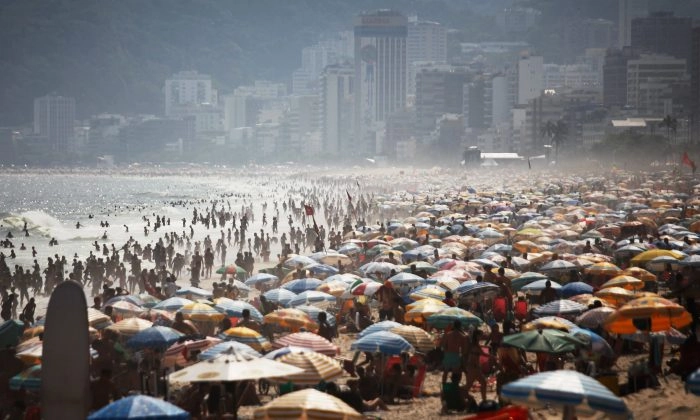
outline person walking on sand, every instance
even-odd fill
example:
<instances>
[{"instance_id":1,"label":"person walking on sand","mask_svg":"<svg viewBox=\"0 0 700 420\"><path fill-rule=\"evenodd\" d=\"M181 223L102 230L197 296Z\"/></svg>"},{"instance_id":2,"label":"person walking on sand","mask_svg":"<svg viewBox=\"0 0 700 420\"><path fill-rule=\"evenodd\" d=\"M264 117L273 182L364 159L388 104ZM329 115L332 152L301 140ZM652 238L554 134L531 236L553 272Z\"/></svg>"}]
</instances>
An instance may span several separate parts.
<instances>
[{"instance_id":1,"label":"person walking on sand","mask_svg":"<svg viewBox=\"0 0 700 420\"><path fill-rule=\"evenodd\" d=\"M453 373L461 371L461 353L466 341L466 337L462 329L461 321L455 320L452 326L452 330L446 333L443 337L441 343L441 347L444 353L442 363L443 372L442 379L443 386L447 382L448 373Z\"/></svg>"}]
</instances>

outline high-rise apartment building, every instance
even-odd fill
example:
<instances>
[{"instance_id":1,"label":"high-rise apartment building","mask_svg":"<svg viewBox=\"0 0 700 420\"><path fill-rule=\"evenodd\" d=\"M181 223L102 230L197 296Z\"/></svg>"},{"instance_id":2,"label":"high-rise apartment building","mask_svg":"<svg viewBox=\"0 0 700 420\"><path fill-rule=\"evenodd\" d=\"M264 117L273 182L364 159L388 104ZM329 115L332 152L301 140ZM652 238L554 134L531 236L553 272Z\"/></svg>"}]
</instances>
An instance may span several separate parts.
<instances>
[{"instance_id":1,"label":"high-rise apartment building","mask_svg":"<svg viewBox=\"0 0 700 420\"><path fill-rule=\"evenodd\" d=\"M379 129L379 124L395 111L403 109L406 105L407 71L406 45L407 39L407 18L399 13L391 10L380 10L376 12L358 15L354 21L354 29L355 51L354 55L355 71L354 81L355 135L356 150L360 153L374 153L376 149L376 134Z\"/></svg>"},{"instance_id":2,"label":"high-rise apartment building","mask_svg":"<svg viewBox=\"0 0 700 420\"><path fill-rule=\"evenodd\" d=\"M423 62L440 63L446 63L447 59L447 32L446 28L437 22L423 21L411 21L408 25L406 54L407 58L408 72L408 93L411 94L415 92L415 63Z\"/></svg>"},{"instance_id":3,"label":"high-rise apartment building","mask_svg":"<svg viewBox=\"0 0 700 420\"><path fill-rule=\"evenodd\" d=\"M618 0L618 48L622 49L623 47L631 45L631 33L632 21L634 18L643 17L648 14L648 0Z\"/></svg>"},{"instance_id":4,"label":"high-rise apartment building","mask_svg":"<svg viewBox=\"0 0 700 420\"><path fill-rule=\"evenodd\" d=\"M447 65L427 65L419 68L416 78L415 119L415 129L418 136L424 136L432 132L436 127L438 119L445 114L461 114L463 109L463 87L468 80L468 74L464 68Z\"/></svg>"},{"instance_id":5,"label":"high-rise apartment building","mask_svg":"<svg viewBox=\"0 0 700 420\"><path fill-rule=\"evenodd\" d=\"M354 120L353 116L355 107L353 102L355 69L350 65L331 65L326 68L321 78L321 96L320 105L321 111L322 153L332 155L338 155L351 152L354 148L353 139L354 141L353 128Z\"/></svg>"},{"instance_id":6,"label":"high-rise apartment building","mask_svg":"<svg viewBox=\"0 0 700 420\"><path fill-rule=\"evenodd\" d=\"M677 17L671 12L656 12L649 15L649 16L636 18L632 20L631 36L631 45L645 53L668 55L680 59L690 60L691 46L690 40L692 31L692 19L687 17Z\"/></svg>"},{"instance_id":7,"label":"high-rise apartment building","mask_svg":"<svg viewBox=\"0 0 700 420\"><path fill-rule=\"evenodd\" d=\"M654 55L643 55L638 58L629 60L627 64L627 105L636 109L640 115L649 116L656 116L675 115L675 107L681 105L675 101L677 97L675 87L688 82L686 60L668 56Z\"/></svg>"},{"instance_id":8,"label":"high-rise apartment building","mask_svg":"<svg viewBox=\"0 0 700 420\"><path fill-rule=\"evenodd\" d=\"M639 56L638 51L629 46L622 49L609 49L606 53L603 68L603 104L607 107L624 107L627 103L627 65L628 61Z\"/></svg>"},{"instance_id":9,"label":"high-rise apartment building","mask_svg":"<svg viewBox=\"0 0 700 420\"><path fill-rule=\"evenodd\" d=\"M695 144L700 144L700 27L693 28L692 39L692 51L690 63L691 91L690 95L691 105L691 141Z\"/></svg>"},{"instance_id":10,"label":"high-rise apartment building","mask_svg":"<svg viewBox=\"0 0 700 420\"><path fill-rule=\"evenodd\" d=\"M526 104L531 100L540 96L544 88L544 64L542 56L531 56L527 55L520 57L517 63L517 104L522 105Z\"/></svg>"},{"instance_id":11,"label":"high-rise apartment building","mask_svg":"<svg viewBox=\"0 0 700 420\"><path fill-rule=\"evenodd\" d=\"M182 71L174 75L165 81L164 93L165 97L165 115L168 117L181 117L190 114L192 109L204 104L216 105L217 100L215 91L212 87L212 81L211 76L199 73L196 71Z\"/></svg>"},{"instance_id":12,"label":"high-rise apartment building","mask_svg":"<svg viewBox=\"0 0 700 420\"><path fill-rule=\"evenodd\" d=\"M52 94L46 96L34 99L34 134L46 138L54 151L61 152L67 152L72 150L75 133L75 99L71 97L65 97Z\"/></svg>"}]
</instances>

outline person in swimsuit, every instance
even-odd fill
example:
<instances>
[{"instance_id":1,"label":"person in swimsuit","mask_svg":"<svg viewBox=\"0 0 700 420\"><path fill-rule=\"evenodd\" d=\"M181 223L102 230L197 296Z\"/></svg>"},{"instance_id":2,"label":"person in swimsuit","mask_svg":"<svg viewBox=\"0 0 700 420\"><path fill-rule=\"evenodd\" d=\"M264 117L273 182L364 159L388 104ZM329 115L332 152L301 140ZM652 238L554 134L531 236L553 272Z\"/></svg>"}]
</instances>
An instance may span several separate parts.
<instances>
[{"instance_id":1,"label":"person in swimsuit","mask_svg":"<svg viewBox=\"0 0 700 420\"><path fill-rule=\"evenodd\" d=\"M460 354L465 341L465 336L462 330L461 322L459 320L455 320L451 331L447 332L442 339L441 346L444 352L442 363L443 372L442 379L442 383L445 384L447 380L448 372L458 372L461 368L461 359Z\"/></svg>"}]
</instances>

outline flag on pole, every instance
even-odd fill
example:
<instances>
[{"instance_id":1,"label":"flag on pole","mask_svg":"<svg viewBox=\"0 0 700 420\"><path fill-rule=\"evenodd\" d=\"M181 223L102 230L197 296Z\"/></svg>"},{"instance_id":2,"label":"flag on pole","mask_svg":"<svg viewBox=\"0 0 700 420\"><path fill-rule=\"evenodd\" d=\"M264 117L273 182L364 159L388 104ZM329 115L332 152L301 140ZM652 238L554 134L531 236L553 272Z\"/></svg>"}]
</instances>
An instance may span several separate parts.
<instances>
[{"instance_id":1,"label":"flag on pole","mask_svg":"<svg viewBox=\"0 0 700 420\"><path fill-rule=\"evenodd\" d=\"M693 173L695 173L696 169L696 165L693 160L690 159L688 153L686 152L685 151L682 157L682 161L681 164L687 166L691 168Z\"/></svg>"},{"instance_id":2,"label":"flag on pole","mask_svg":"<svg viewBox=\"0 0 700 420\"><path fill-rule=\"evenodd\" d=\"M308 216L314 216L314 209L313 207L308 205L304 205L305 213Z\"/></svg>"}]
</instances>

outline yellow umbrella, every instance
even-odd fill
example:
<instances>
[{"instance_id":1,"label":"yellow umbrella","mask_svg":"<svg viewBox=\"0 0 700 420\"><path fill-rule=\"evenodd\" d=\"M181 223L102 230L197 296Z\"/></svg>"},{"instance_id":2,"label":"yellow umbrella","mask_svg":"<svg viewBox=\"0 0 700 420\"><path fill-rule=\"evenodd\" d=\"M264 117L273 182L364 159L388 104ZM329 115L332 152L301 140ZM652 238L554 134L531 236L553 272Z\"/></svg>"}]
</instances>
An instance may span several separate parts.
<instances>
[{"instance_id":1,"label":"yellow umbrella","mask_svg":"<svg viewBox=\"0 0 700 420\"><path fill-rule=\"evenodd\" d=\"M528 240L522 240L513 244L513 248L517 250L522 253L540 252L544 249L540 245Z\"/></svg>"},{"instance_id":2,"label":"yellow umbrella","mask_svg":"<svg viewBox=\"0 0 700 420\"><path fill-rule=\"evenodd\" d=\"M624 270L621 275L631 276L641 280L645 282L653 281L657 281L657 277L652 273L640 267L631 267Z\"/></svg>"},{"instance_id":3,"label":"yellow umbrella","mask_svg":"<svg viewBox=\"0 0 700 420\"><path fill-rule=\"evenodd\" d=\"M151 327L153 324L152 322L144 319L138 318L128 318L113 324L106 328L108 330L114 331L118 333L123 336L129 337L134 335L141 331Z\"/></svg>"},{"instance_id":4,"label":"yellow umbrella","mask_svg":"<svg viewBox=\"0 0 700 420\"><path fill-rule=\"evenodd\" d=\"M183 315L185 319L202 322L218 322L227 316L216 309L206 304L196 302L185 305L179 310Z\"/></svg>"},{"instance_id":5,"label":"yellow umbrella","mask_svg":"<svg viewBox=\"0 0 700 420\"><path fill-rule=\"evenodd\" d=\"M421 308L428 305L437 305L443 307L443 308L449 306L440 300L432 298L426 298L414 302L410 304L406 305L406 310L409 311L417 308Z\"/></svg>"},{"instance_id":6,"label":"yellow umbrella","mask_svg":"<svg viewBox=\"0 0 700 420\"><path fill-rule=\"evenodd\" d=\"M332 280L332 281L319 285L315 290L329 294L336 297L343 295L348 288L348 284L341 280Z\"/></svg>"},{"instance_id":7,"label":"yellow umbrella","mask_svg":"<svg viewBox=\"0 0 700 420\"><path fill-rule=\"evenodd\" d=\"M520 276L522 273L519 272L508 268L504 268L504 275L507 279L512 280ZM495 274L499 274L498 273L499 268L495 267L493 267L490 271Z\"/></svg>"},{"instance_id":8,"label":"yellow umbrella","mask_svg":"<svg viewBox=\"0 0 700 420\"><path fill-rule=\"evenodd\" d=\"M365 417L356 411L340 399L312 388L289 393L274 399L264 406L254 410L253 419L271 420L284 419L327 420L361 420Z\"/></svg>"},{"instance_id":9,"label":"yellow umbrella","mask_svg":"<svg viewBox=\"0 0 700 420\"><path fill-rule=\"evenodd\" d=\"M422 300L428 298L432 298L438 300L444 299L446 290L436 285L429 285L413 292L409 296L411 300L417 301Z\"/></svg>"},{"instance_id":10,"label":"yellow umbrella","mask_svg":"<svg viewBox=\"0 0 700 420\"><path fill-rule=\"evenodd\" d=\"M677 259L681 259L685 256L683 254L677 251L671 250L654 249L645 251L637 255L629 261L633 266L639 266L643 265L647 263L653 259L662 256L668 256Z\"/></svg>"},{"instance_id":11,"label":"yellow umbrella","mask_svg":"<svg viewBox=\"0 0 700 420\"><path fill-rule=\"evenodd\" d=\"M638 290L644 288L644 281L640 280L637 278L630 276L623 275L619 275L609 280L599 287L602 289L614 287L618 287L623 288L629 290Z\"/></svg>"},{"instance_id":12,"label":"yellow umbrella","mask_svg":"<svg viewBox=\"0 0 700 420\"><path fill-rule=\"evenodd\" d=\"M300 353L290 352L276 360L280 362L301 368L303 372L282 377L270 379L275 382L291 382L295 385L316 385L322 381L332 381L342 376L343 370L340 364L334 359L330 357L316 352L309 351Z\"/></svg>"},{"instance_id":13,"label":"yellow umbrella","mask_svg":"<svg viewBox=\"0 0 700 420\"><path fill-rule=\"evenodd\" d=\"M583 305L588 306L592 305L595 301L599 301L603 306L610 307L614 306L609 303L601 298L596 297L590 294L583 294L570 297L567 299L574 301Z\"/></svg>"},{"instance_id":14,"label":"yellow umbrella","mask_svg":"<svg viewBox=\"0 0 700 420\"><path fill-rule=\"evenodd\" d=\"M415 322L420 323L424 322L429 316L434 314L448 307L449 306L440 301L440 304L431 303L416 307L410 310L405 313L404 318L406 322Z\"/></svg>"},{"instance_id":15,"label":"yellow umbrella","mask_svg":"<svg viewBox=\"0 0 700 420\"><path fill-rule=\"evenodd\" d=\"M570 322L568 325L566 320L562 319L557 319L558 317L553 316L540 319L536 319L527 323L522 326L522 331L526 331L542 329L554 329L568 332L570 328Z\"/></svg>"},{"instance_id":16,"label":"yellow umbrella","mask_svg":"<svg viewBox=\"0 0 700 420\"><path fill-rule=\"evenodd\" d=\"M390 329L390 331L402 337L412 345L416 351L423 353L427 353L435 348L435 343L433 337L427 332L421 328L415 326L405 325L404 325Z\"/></svg>"},{"instance_id":17,"label":"yellow umbrella","mask_svg":"<svg viewBox=\"0 0 700 420\"><path fill-rule=\"evenodd\" d=\"M247 345L259 352L269 351L271 349L271 345L269 341L259 333L256 331L246 327L237 327L226 330L218 337L227 341L233 340Z\"/></svg>"},{"instance_id":18,"label":"yellow umbrella","mask_svg":"<svg viewBox=\"0 0 700 420\"><path fill-rule=\"evenodd\" d=\"M319 325L312 320L307 313L297 309L290 308L288 309L280 309L272 312L264 316L264 324L275 324L281 327L293 329L295 330L303 327L309 330L317 330Z\"/></svg>"},{"instance_id":19,"label":"yellow umbrella","mask_svg":"<svg viewBox=\"0 0 700 420\"><path fill-rule=\"evenodd\" d=\"M613 333L620 334L632 334L641 329L645 329L652 332L661 331L665 331L671 328L681 328L686 326L692 322L692 316L681 306L668 300L658 297L646 297L637 299L631 301L621 307L607 319L604 325L607 330Z\"/></svg>"},{"instance_id":20,"label":"yellow umbrella","mask_svg":"<svg viewBox=\"0 0 700 420\"><path fill-rule=\"evenodd\" d=\"M634 294L628 290L620 287L607 287L609 288L604 288L594 293L594 297L595 296L602 299L616 306L620 306L626 303L635 298Z\"/></svg>"}]
</instances>

